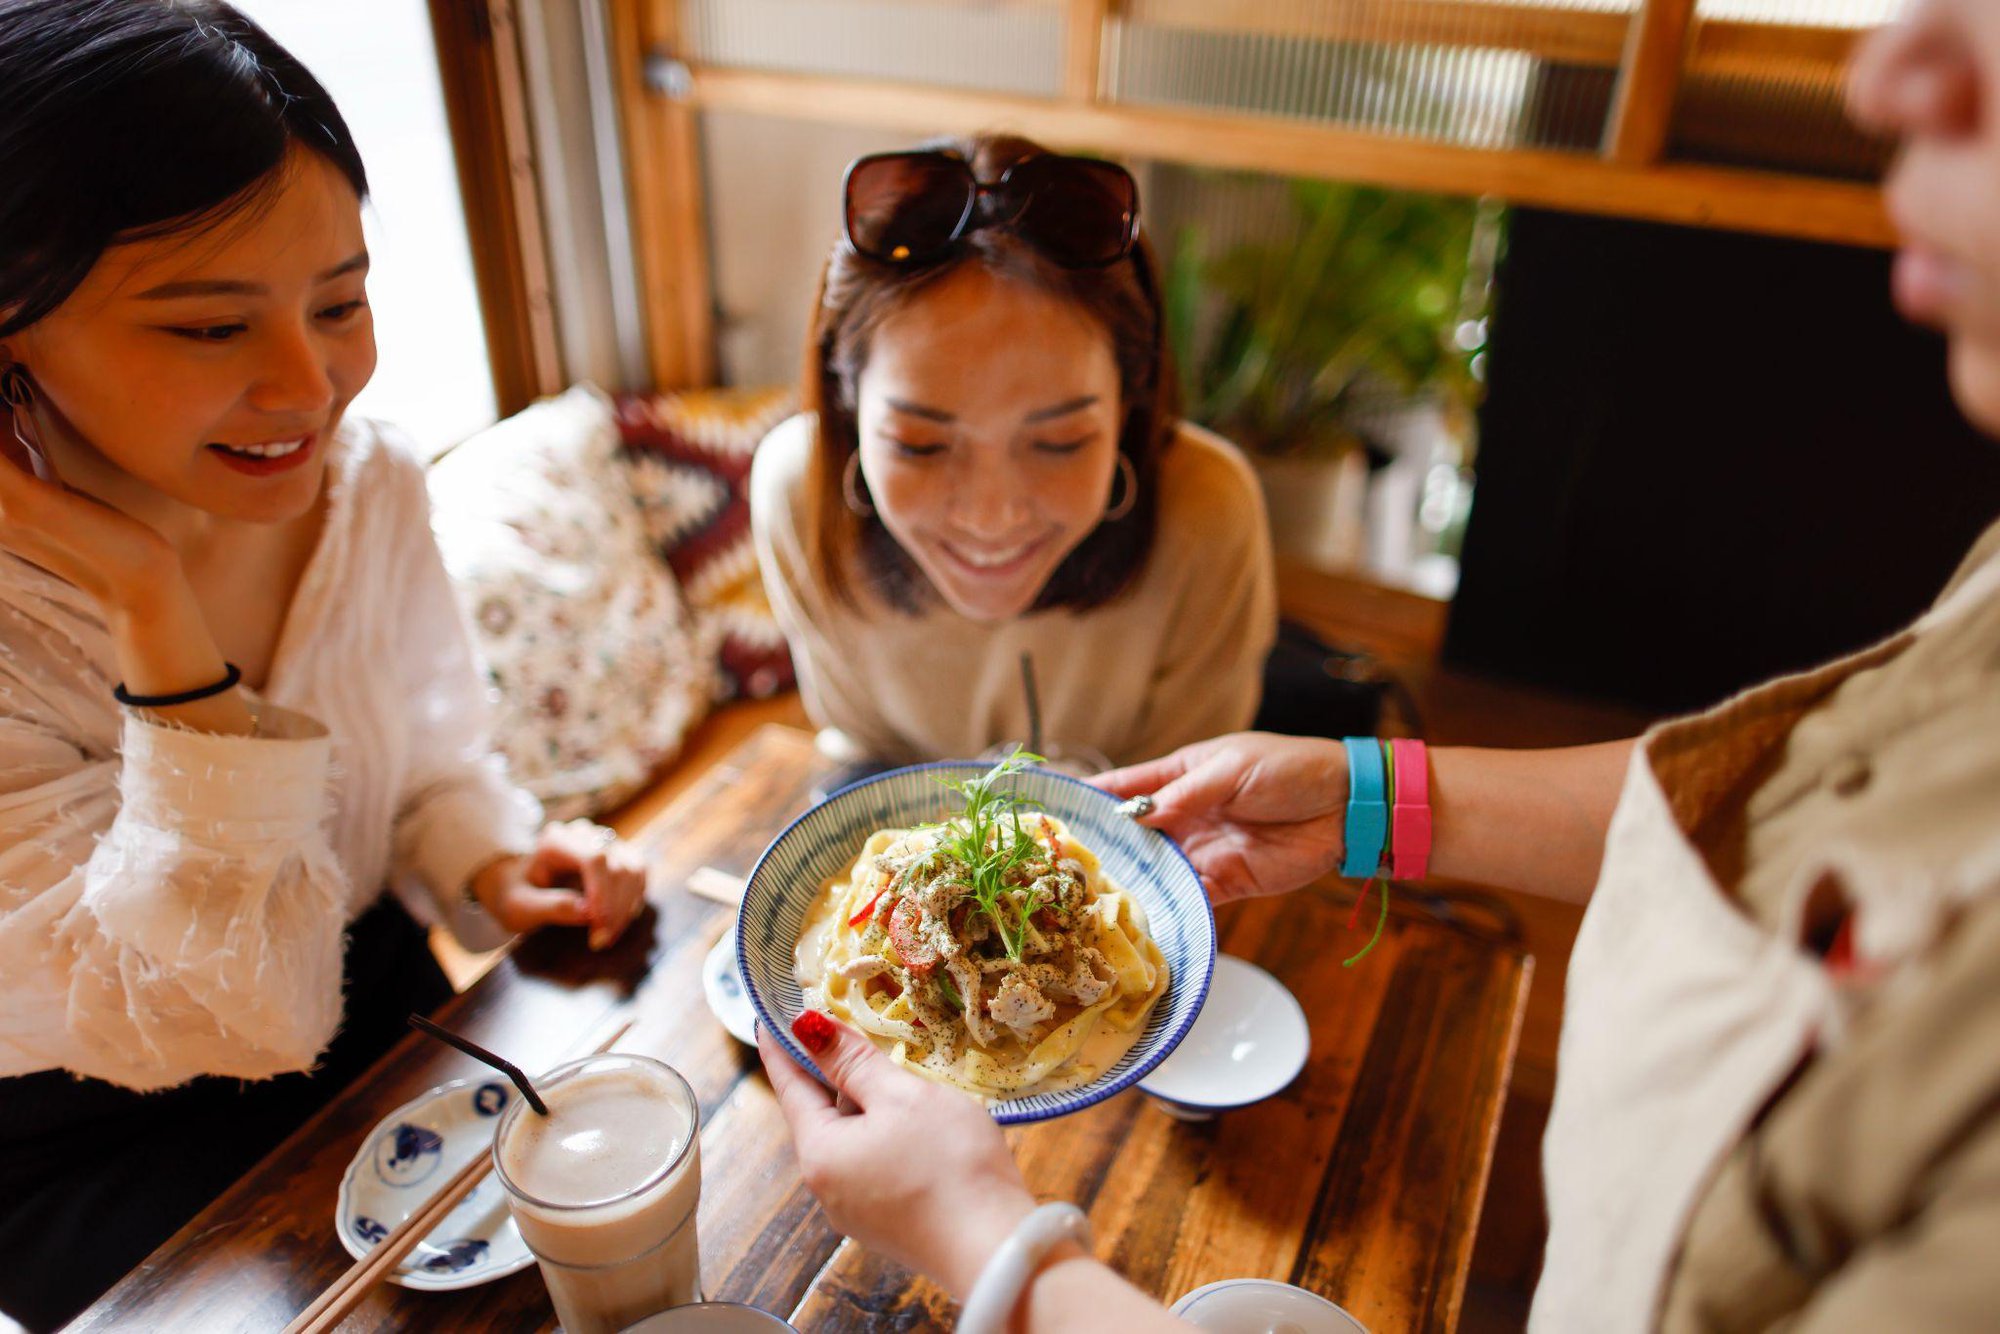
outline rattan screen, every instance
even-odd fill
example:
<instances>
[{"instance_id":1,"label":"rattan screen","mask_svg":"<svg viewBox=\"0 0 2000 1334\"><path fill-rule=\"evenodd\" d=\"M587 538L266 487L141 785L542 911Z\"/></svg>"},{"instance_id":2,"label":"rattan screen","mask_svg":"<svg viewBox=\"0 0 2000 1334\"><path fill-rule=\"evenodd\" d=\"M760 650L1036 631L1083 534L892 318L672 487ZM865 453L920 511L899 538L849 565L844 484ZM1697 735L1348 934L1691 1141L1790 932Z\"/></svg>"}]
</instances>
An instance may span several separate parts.
<instances>
[{"instance_id":1,"label":"rattan screen","mask_svg":"<svg viewBox=\"0 0 2000 1334\"><path fill-rule=\"evenodd\" d=\"M1669 151L1674 158L1819 175L1865 178L1878 176L1887 158L1887 146L1856 131L1846 117L1843 101L1845 58L1858 35L1894 18L1900 0L1696 0L1697 44L1686 68L1674 116ZM1745 33L1745 40L1701 43L1703 31Z\"/></svg>"},{"instance_id":2,"label":"rattan screen","mask_svg":"<svg viewBox=\"0 0 2000 1334\"><path fill-rule=\"evenodd\" d=\"M1061 0L734 0L682 0L681 23L686 57L708 65L931 84L944 87L1049 96L1060 91L1064 10Z\"/></svg>"},{"instance_id":3,"label":"rattan screen","mask_svg":"<svg viewBox=\"0 0 2000 1334\"><path fill-rule=\"evenodd\" d=\"M1637 0L1543 0L1535 5L1468 3L1463 0L1266 0L1237 4L1192 0L1130 0L1111 21L1109 95L1122 102L1249 112L1332 122L1353 128L1485 148L1564 147L1594 149L1600 140L1627 23Z\"/></svg>"}]
</instances>

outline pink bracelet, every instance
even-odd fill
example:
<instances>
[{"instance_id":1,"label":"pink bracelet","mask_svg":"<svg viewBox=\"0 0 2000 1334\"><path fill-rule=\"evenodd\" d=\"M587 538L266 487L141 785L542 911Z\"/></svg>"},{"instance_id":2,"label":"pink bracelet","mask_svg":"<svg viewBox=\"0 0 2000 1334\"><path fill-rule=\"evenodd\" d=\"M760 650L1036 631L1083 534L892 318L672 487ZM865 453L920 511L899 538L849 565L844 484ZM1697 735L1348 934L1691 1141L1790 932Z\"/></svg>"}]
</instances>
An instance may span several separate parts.
<instances>
[{"instance_id":1,"label":"pink bracelet","mask_svg":"<svg viewBox=\"0 0 2000 1334\"><path fill-rule=\"evenodd\" d=\"M1420 880L1425 876L1432 843L1432 816L1428 794L1427 749L1422 741L1398 738L1388 742L1394 753L1394 790L1392 796L1392 877L1398 880Z\"/></svg>"}]
</instances>

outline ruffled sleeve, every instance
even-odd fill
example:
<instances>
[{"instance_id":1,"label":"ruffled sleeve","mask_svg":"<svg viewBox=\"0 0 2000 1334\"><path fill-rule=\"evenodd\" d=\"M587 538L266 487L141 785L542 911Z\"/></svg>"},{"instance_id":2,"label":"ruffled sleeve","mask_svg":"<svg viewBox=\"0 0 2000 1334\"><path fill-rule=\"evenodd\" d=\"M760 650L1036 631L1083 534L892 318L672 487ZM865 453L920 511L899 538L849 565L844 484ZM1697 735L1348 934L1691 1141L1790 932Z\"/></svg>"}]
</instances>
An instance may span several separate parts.
<instances>
[{"instance_id":1,"label":"ruffled sleeve","mask_svg":"<svg viewBox=\"0 0 2000 1334\"><path fill-rule=\"evenodd\" d=\"M337 1027L347 882L325 836L329 743L323 728L304 716L264 705L254 737L214 736L125 717L116 750L94 744L88 720L65 716L63 697L47 690L49 662L24 629L31 623L10 605L0 632L8 650L0 664L0 968L9 1000L0 1010L0 1074L58 1067L142 1090L176 1085L203 1073L258 1078L310 1067Z\"/></svg>"}]
</instances>

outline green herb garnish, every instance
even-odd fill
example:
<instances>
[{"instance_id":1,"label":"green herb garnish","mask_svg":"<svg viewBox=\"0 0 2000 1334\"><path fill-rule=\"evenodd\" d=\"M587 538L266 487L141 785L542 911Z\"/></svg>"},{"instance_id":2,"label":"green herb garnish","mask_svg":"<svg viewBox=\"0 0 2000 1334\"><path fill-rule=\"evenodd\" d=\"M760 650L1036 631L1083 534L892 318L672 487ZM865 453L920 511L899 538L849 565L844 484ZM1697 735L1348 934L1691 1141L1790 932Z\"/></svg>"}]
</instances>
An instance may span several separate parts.
<instances>
[{"instance_id":1,"label":"green herb garnish","mask_svg":"<svg viewBox=\"0 0 2000 1334\"><path fill-rule=\"evenodd\" d=\"M936 775L935 780L964 800L964 812L949 820L918 827L941 831L936 849L964 866L967 895L991 919L1009 958L1019 960L1025 940L1028 918L1046 899L1040 895L1013 915L1018 919L1011 925L1002 904L1009 877L1042 850L1020 825L1021 811L1041 808L1041 802L1000 786L1001 781L1044 759L1017 746L1014 752L980 777L962 780Z\"/></svg>"},{"instance_id":2,"label":"green herb garnish","mask_svg":"<svg viewBox=\"0 0 2000 1334\"><path fill-rule=\"evenodd\" d=\"M1369 941L1359 952L1343 961L1343 967L1351 967L1365 957L1374 949L1381 938L1386 924L1388 910L1389 888L1387 880L1383 879L1380 885L1381 905L1374 933ZM1357 898L1353 917L1349 923L1350 930L1358 919L1361 906L1365 903L1370 888L1376 883L1372 877Z\"/></svg>"}]
</instances>

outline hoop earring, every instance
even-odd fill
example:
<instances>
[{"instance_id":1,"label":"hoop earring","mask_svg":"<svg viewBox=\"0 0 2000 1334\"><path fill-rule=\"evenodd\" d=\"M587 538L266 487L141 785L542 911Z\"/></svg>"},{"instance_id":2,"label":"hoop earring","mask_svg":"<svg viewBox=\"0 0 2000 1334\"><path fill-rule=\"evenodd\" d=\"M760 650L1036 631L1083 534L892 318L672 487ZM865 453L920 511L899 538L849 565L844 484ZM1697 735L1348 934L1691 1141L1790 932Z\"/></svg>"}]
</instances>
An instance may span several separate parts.
<instances>
[{"instance_id":1,"label":"hoop earring","mask_svg":"<svg viewBox=\"0 0 2000 1334\"><path fill-rule=\"evenodd\" d=\"M0 402L11 408L17 409L25 407L32 403L34 398L33 382L23 365L17 362L10 362L0 365Z\"/></svg>"},{"instance_id":2,"label":"hoop earring","mask_svg":"<svg viewBox=\"0 0 2000 1334\"><path fill-rule=\"evenodd\" d=\"M858 450L849 455L843 470L842 483L843 498L850 511L863 518L873 517L876 512L874 507L860 491L859 462Z\"/></svg>"},{"instance_id":3,"label":"hoop earring","mask_svg":"<svg viewBox=\"0 0 2000 1334\"><path fill-rule=\"evenodd\" d=\"M1116 479L1123 482L1123 493L1116 502L1107 508L1101 522L1117 522L1128 516L1136 506L1139 489L1135 466L1127 455L1121 452L1117 456L1118 475Z\"/></svg>"}]
</instances>

